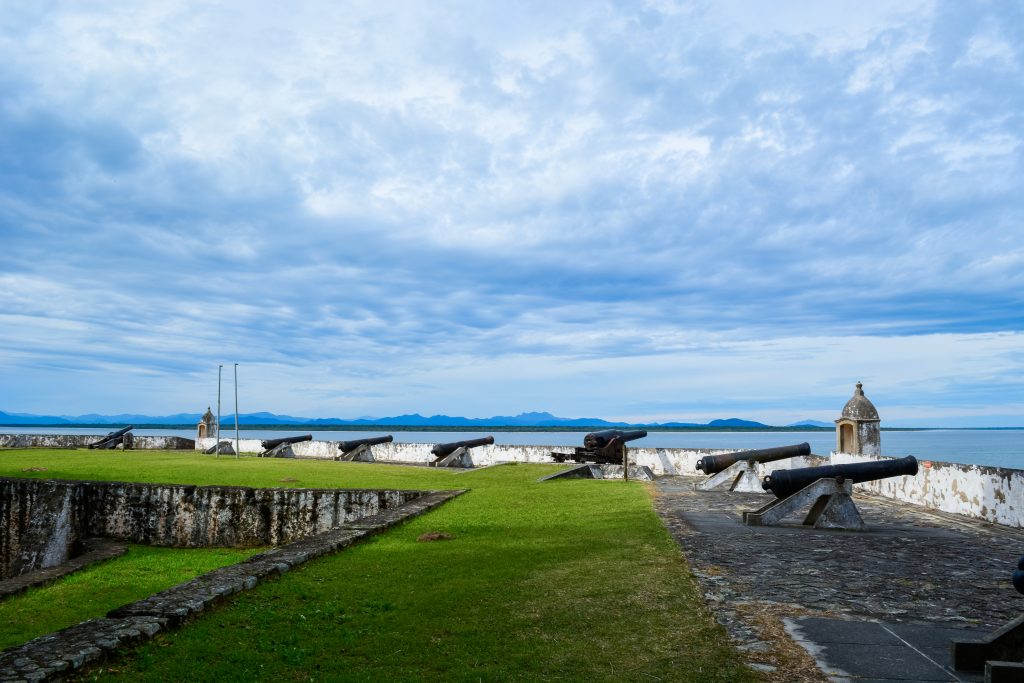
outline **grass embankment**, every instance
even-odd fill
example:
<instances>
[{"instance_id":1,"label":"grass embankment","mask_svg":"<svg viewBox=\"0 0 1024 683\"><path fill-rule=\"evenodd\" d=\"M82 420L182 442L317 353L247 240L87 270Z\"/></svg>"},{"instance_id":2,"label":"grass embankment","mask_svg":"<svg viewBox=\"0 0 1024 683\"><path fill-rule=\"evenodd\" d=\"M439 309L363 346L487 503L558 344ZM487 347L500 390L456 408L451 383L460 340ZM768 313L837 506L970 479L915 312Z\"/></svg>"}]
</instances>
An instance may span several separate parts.
<instances>
[{"instance_id":1,"label":"grass embankment","mask_svg":"<svg viewBox=\"0 0 1024 683\"><path fill-rule=\"evenodd\" d=\"M469 493L376 539L311 563L235 598L183 629L163 635L92 677L131 680L362 680L368 681L589 680L754 681L707 611L675 545L654 514L644 484L585 480L536 483L536 478L558 466L503 466L465 474L421 468L309 461L215 458L182 453L99 453L73 450L0 453L0 474L26 476L20 469L40 465L49 469L30 476L266 486L315 487L422 488L471 488ZM417 537L432 530L450 533L454 540L417 543Z\"/></svg>"}]
</instances>

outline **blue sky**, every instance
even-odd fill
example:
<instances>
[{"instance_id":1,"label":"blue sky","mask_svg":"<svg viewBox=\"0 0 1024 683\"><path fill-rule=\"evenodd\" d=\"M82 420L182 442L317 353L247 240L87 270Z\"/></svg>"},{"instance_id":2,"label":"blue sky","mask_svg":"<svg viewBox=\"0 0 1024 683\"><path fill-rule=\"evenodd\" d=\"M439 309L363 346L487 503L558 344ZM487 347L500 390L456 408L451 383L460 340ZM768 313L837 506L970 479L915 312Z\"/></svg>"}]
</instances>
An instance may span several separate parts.
<instances>
[{"instance_id":1,"label":"blue sky","mask_svg":"<svg viewBox=\"0 0 1024 683\"><path fill-rule=\"evenodd\" d=\"M559 415L645 420L702 420L733 415L775 423L834 418L860 379L888 425L1023 425L1024 398L1024 6L1013 2L522 2L495 9L486 3L16 2L0 2L0 410L57 414L201 411L215 399L217 363L240 363L240 408L318 417L446 413L478 417L543 409Z\"/></svg>"}]
</instances>

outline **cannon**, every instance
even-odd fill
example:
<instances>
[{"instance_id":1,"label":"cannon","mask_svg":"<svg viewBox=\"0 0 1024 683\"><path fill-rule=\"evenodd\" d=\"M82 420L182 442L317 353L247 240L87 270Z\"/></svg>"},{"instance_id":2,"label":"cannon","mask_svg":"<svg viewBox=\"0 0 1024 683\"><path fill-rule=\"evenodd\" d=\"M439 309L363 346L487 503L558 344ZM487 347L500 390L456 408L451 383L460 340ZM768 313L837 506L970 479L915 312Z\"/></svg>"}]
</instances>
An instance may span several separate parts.
<instances>
[{"instance_id":1,"label":"cannon","mask_svg":"<svg viewBox=\"0 0 1024 683\"><path fill-rule=\"evenodd\" d=\"M912 455L904 458L849 464L774 471L763 479L762 488L775 494L777 499L755 511L743 512L744 524L756 526L777 525L787 516L808 505L810 509L803 521L804 525L820 528L861 531L867 528L852 498L853 484L901 475L915 475L919 469L917 461Z\"/></svg>"},{"instance_id":2,"label":"cannon","mask_svg":"<svg viewBox=\"0 0 1024 683\"><path fill-rule=\"evenodd\" d=\"M134 426L129 426L109 433L98 441L88 445L87 448L92 449L114 449L119 444L123 442L122 437L130 432Z\"/></svg>"},{"instance_id":3,"label":"cannon","mask_svg":"<svg viewBox=\"0 0 1024 683\"><path fill-rule=\"evenodd\" d=\"M722 471L734 464L741 461L757 463L771 462L794 457L810 455L811 451L809 444L805 442L800 444L794 445L705 456L696 462L696 469L707 475L712 475Z\"/></svg>"},{"instance_id":4,"label":"cannon","mask_svg":"<svg viewBox=\"0 0 1024 683\"><path fill-rule=\"evenodd\" d=\"M482 438L448 443L436 444L431 451L436 458L430 465L436 467L451 466L473 467L472 460L468 453L469 449L480 446L494 444L494 436L487 436Z\"/></svg>"},{"instance_id":5,"label":"cannon","mask_svg":"<svg viewBox=\"0 0 1024 683\"><path fill-rule=\"evenodd\" d=\"M442 458L453 453L458 449L462 448L467 449L484 445L490 445L494 443L494 436L487 436L482 438L434 445L431 451L437 457Z\"/></svg>"},{"instance_id":6,"label":"cannon","mask_svg":"<svg viewBox=\"0 0 1024 683\"><path fill-rule=\"evenodd\" d=\"M291 437L286 437L275 439L262 440L261 444L264 450L258 457L275 457L288 446L293 444L312 440L312 434Z\"/></svg>"},{"instance_id":7,"label":"cannon","mask_svg":"<svg viewBox=\"0 0 1024 683\"><path fill-rule=\"evenodd\" d=\"M393 442L393 435L386 435L386 436L338 442L338 447L341 451L346 452L351 451L362 446L370 446Z\"/></svg>"},{"instance_id":8,"label":"cannon","mask_svg":"<svg viewBox=\"0 0 1024 683\"><path fill-rule=\"evenodd\" d=\"M696 463L696 469L710 476L705 480L695 485L696 490L710 491L727 485L730 492L750 493L762 493L761 482L759 478L757 464L810 454L810 447L808 443L794 445L705 456Z\"/></svg>"},{"instance_id":9,"label":"cannon","mask_svg":"<svg viewBox=\"0 0 1024 683\"><path fill-rule=\"evenodd\" d=\"M614 429L609 429L587 434L584 438L584 448L594 450L606 447L616 442L623 443L646 437L648 433L643 430L625 431Z\"/></svg>"},{"instance_id":10,"label":"cannon","mask_svg":"<svg viewBox=\"0 0 1024 683\"><path fill-rule=\"evenodd\" d=\"M552 453L552 458L557 462L564 462L570 460L581 463L624 464L625 443L647 436L647 432L643 430L624 431L615 429L610 429L587 434L584 438L584 444L582 448L576 447L574 454Z\"/></svg>"},{"instance_id":11,"label":"cannon","mask_svg":"<svg viewBox=\"0 0 1024 683\"><path fill-rule=\"evenodd\" d=\"M832 479L839 478L848 479L854 483L858 483L902 475L916 475L918 471L918 462L914 456L907 456L903 458L869 462L774 471L763 479L762 488L766 491L770 491L778 498L786 498L822 478Z\"/></svg>"},{"instance_id":12,"label":"cannon","mask_svg":"<svg viewBox=\"0 0 1024 683\"><path fill-rule=\"evenodd\" d=\"M385 436L338 442L337 445L342 453L334 460L349 461L358 461L373 462L374 460L370 447L374 445L393 442L393 436L387 435Z\"/></svg>"},{"instance_id":13,"label":"cannon","mask_svg":"<svg viewBox=\"0 0 1024 683\"><path fill-rule=\"evenodd\" d=\"M293 444L312 440L312 435L310 434L292 437L285 437L276 439L262 440L261 443L262 447L266 450L270 450L281 445L288 444Z\"/></svg>"}]
</instances>

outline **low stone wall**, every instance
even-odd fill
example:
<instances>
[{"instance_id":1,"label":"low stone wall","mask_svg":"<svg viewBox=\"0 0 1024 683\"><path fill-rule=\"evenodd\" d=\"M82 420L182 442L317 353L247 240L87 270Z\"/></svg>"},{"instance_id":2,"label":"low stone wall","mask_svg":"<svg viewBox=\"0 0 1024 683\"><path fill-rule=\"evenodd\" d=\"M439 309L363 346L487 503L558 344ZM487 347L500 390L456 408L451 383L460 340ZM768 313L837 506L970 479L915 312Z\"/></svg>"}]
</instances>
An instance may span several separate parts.
<instances>
[{"instance_id":1,"label":"low stone wall","mask_svg":"<svg viewBox=\"0 0 1024 683\"><path fill-rule=\"evenodd\" d=\"M1011 527L1024 528L1024 470L920 460L918 473L915 477L903 476L858 484L857 489L931 509L958 514ZM831 459L833 464L853 463L886 460L886 456L870 456L835 453Z\"/></svg>"},{"instance_id":2,"label":"low stone wall","mask_svg":"<svg viewBox=\"0 0 1024 683\"><path fill-rule=\"evenodd\" d=\"M732 452L736 449L668 448L629 448L630 463L640 466L648 466L656 475L691 475L696 473L696 462L705 455ZM553 463L552 453L573 454L575 448L570 446L515 445L487 445L471 448L470 453L475 468L511 462L528 463ZM383 462L426 464L436 460L431 451L434 443L406 443L392 442L373 446L372 451L375 460ZM341 454L336 441L306 441L292 445L282 453L282 457L335 459ZM766 465L770 470L796 466L806 466L823 462L813 457L809 459L797 458ZM244 455L263 452L260 439L240 439L239 449ZM196 449L202 450L213 447L215 440L211 438L196 441ZM232 449L235 442L231 440Z\"/></svg>"},{"instance_id":3,"label":"low stone wall","mask_svg":"<svg viewBox=\"0 0 1024 683\"><path fill-rule=\"evenodd\" d=\"M90 536L107 537L137 543L183 547L279 545L334 528L347 522L398 507L425 494L421 491L340 489L294 489L72 481L0 478L0 579L66 562L79 539Z\"/></svg>"},{"instance_id":4,"label":"low stone wall","mask_svg":"<svg viewBox=\"0 0 1024 683\"><path fill-rule=\"evenodd\" d=\"M575 448L570 446L493 445L474 447L470 451L474 467L480 467L511 462L530 463L553 463L552 453L573 454ZM698 459L712 453L730 452L728 450L659 448L630 448L629 452L631 460L639 465L647 465L657 474L680 474L693 472ZM393 442L372 446L374 460L385 462L425 464L434 461L436 457L431 453L434 443L406 443ZM284 457L336 459L341 454L336 441L307 441L294 444L282 452ZM261 440L256 439L240 439L239 444L240 453L249 454L262 452ZM197 440L195 448L199 450L211 448L216 441L211 438ZM235 442L231 440L232 448Z\"/></svg>"},{"instance_id":5,"label":"low stone wall","mask_svg":"<svg viewBox=\"0 0 1024 683\"><path fill-rule=\"evenodd\" d=\"M11 448L84 448L100 440L102 435L19 434L18 434L0 434L0 447ZM154 450L163 449L186 450L196 448L195 440L174 436L138 436L133 434L133 450Z\"/></svg>"},{"instance_id":6,"label":"low stone wall","mask_svg":"<svg viewBox=\"0 0 1024 683\"><path fill-rule=\"evenodd\" d=\"M857 485L858 489L924 507L1024 529L1024 471L1020 470L931 461L923 462L917 477L899 477ZM657 475L696 475L696 462L706 455L729 452L736 449L629 448L630 461L638 466L647 466ZM554 463L551 453L573 453L573 446L551 446L491 445L474 448L470 451L474 466L484 466L509 462L536 463ZM817 454L758 465L758 474L762 477L776 470L887 459L887 456L854 456L846 454L834 454L828 457ZM393 443L372 446L374 458L381 462L427 463L434 460L429 443ZM296 444L286 454L301 457L333 459L340 454L334 441L313 441ZM241 452L257 452L262 451L259 440L241 440ZM211 438L201 442L208 447L214 444Z\"/></svg>"}]
</instances>

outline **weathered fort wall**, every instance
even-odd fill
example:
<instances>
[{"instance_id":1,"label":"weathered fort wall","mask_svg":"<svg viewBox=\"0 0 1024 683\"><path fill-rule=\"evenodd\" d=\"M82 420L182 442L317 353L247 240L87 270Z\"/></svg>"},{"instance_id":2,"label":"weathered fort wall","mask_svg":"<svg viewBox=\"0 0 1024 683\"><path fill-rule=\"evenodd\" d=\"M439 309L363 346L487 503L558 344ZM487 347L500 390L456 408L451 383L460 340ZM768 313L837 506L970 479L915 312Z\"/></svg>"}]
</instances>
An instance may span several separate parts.
<instances>
[{"instance_id":1,"label":"weathered fort wall","mask_svg":"<svg viewBox=\"0 0 1024 683\"><path fill-rule=\"evenodd\" d=\"M944 512L953 513L1017 528L1024 528L1024 470L933 461L919 460L919 471L915 477L897 477L859 484L856 488L889 498ZM839 464L885 460L886 456L853 455L836 453L832 456L831 463Z\"/></svg>"},{"instance_id":2,"label":"weathered fort wall","mask_svg":"<svg viewBox=\"0 0 1024 683\"><path fill-rule=\"evenodd\" d=\"M959 514L1009 526L1024 528L1024 471L1020 470L932 461L923 462L916 477L898 477L857 485L858 489L927 508ZM657 475L697 475L696 462L705 455L728 452L734 449L629 448L630 461L639 466L648 466ZM488 445L474 448L470 451L474 465L479 467L510 462L533 463L551 463L551 453L573 453L573 447L554 446ZM391 443L372 446L374 459L381 462L428 464L435 459L431 451L432 443ZM836 454L829 456L812 455L758 465L759 475L764 476L775 470L886 459L886 456ZM335 459L340 453L334 441L312 441L294 444L285 456ZM243 439L239 443L242 453L257 453L263 450L259 440ZM197 443L197 448L213 446L213 439L204 439Z\"/></svg>"},{"instance_id":3,"label":"weathered fort wall","mask_svg":"<svg viewBox=\"0 0 1024 683\"><path fill-rule=\"evenodd\" d=\"M629 448L630 462L640 466L647 465L658 475L691 475L696 473L696 464L699 459L710 454L731 452L736 449L668 448ZM571 446L510 445L486 445L470 449L474 466L479 467L512 462L527 463L553 463L552 453L573 454L575 448ZM433 462L436 458L431 451L433 443L406 443L392 442L371 446L375 461L384 462L422 464ZM341 453L334 441L308 441L290 445L283 453L281 457L336 459ZM240 439L238 448L244 455L263 452L260 439ZM205 449L214 446L215 439L201 439L196 442L196 449ZM820 460L806 460L798 458L790 462L821 464ZM233 449L236 442L229 440ZM795 466L811 466L804 464Z\"/></svg>"},{"instance_id":4,"label":"weathered fort wall","mask_svg":"<svg viewBox=\"0 0 1024 683\"><path fill-rule=\"evenodd\" d=\"M427 493L422 491L380 490L262 488L0 478L0 579L60 564L73 554L77 543L83 538L96 536L154 545L183 547L280 545L332 529L344 523L398 507Z\"/></svg>"},{"instance_id":5,"label":"weathered fort wall","mask_svg":"<svg viewBox=\"0 0 1024 683\"><path fill-rule=\"evenodd\" d=\"M0 434L0 447L15 448L33 448L38 447L61 448L83 448L100 440L103 435L78 435L42 434ZM182 450L195 448L195 440L174 436L139 436L133 435L133 449L145 450L154 449L173 449Z\"/></svg>"},{"instance_id":6,"label":"weathered fort wall","mask_svg":"<svg viewBox=\"0 0 1024 683\"><path fill-rule=\"evenodd\" d=\"M488 445L470 449L474 466L479 467L512 462L529 463L553 463L552 453L573 454L575 449L570 446ZM688 474L694 472L697 460L707 454L729 452L728 450L663 448L629 448L631 461L639 465L648 465L658 474ZM423 464L433 462L436 458L431 451L433 443L406 443L392 442L371 446L375 461L386 462ZM341 453L334 441L307 441L291 445L282 453L283 457L336 459ZM243 453L259 453L263 451L260 439L240 439L239 450ZM196 441L196 448L201 450L213 447L215 439L201 439ZM236 442L229 440L233 449Z\"/></svg>"}]
</instances>

